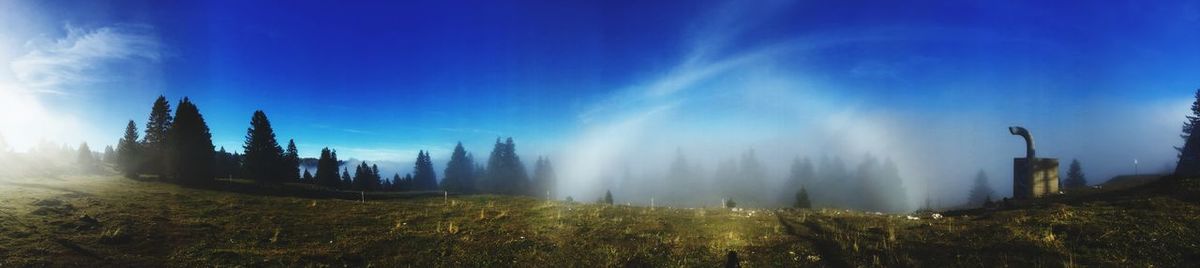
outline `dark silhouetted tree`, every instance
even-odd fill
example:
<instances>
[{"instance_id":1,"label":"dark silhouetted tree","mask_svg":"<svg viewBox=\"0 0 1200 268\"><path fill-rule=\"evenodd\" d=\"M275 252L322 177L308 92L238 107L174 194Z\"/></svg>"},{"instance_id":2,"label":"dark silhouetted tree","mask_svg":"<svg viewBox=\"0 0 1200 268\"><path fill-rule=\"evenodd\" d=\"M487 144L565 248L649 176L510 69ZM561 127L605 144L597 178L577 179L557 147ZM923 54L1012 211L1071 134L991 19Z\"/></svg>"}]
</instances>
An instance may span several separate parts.
<instances>
[{"instance_id":1,"label":"dark silhouetted tree","mask_svg":"<svg viewBox=\"0 0 1200 268\"><path fill-rule=\"evenodd\" d=\"M606 190L606 192L603 199L603 203L606 204L610 205L614 204L614 200L610 190Z\"/></svg>"},{"instance_id":2,"label":"dark silhouetted tree","mask_svg":"<svg viewBox=\"0 0 1200 268\"><path fill-rule=\"evenodd\" d=\"M235 153L229 153L222 145L215 154L215 176L221 178L231 178L239 175L240 165L240 156Z\"/></svg>"},{"instance_id":3,"label":"dark silhouetted tree","mask_svg":"<svg viewBox=\"0 0 1200 268\"><path fill-rule=\"evenodd\" d=\"M1181 176L1194 177L1200 175L1200 135L1196 135L1195 131L1200 123L1200 89L1196 89L1195 100L1191 107L1191 114L1186 116L1186 120L1183 125L1181 137L1185 140L1184 146L1175 148L1180 152L1178 156L1179 160L1176 166L1175 175Z\"/></svg>"},{"instance_id":4,"label":"dark silhouetted tree","mask_svg":"<svg viewBox=\"0 0 1200 268\"><path fill-rule=\"evenodd\" d=\"M136 178L141 167L140 160L140 152L142 147L138 140L138 134L135 122L130 119L126 127L124 136L118 141L117 154L117 168L128 178Z\"/></svg>"},{"instance_id":5,"label":"dark silhouetted tree","mask_svg":"<svg viewBox=\"0 0 1200 268\"><path fill-rule=\"evenodd\" d=\"M486 169L487 175L485 191L501 194L518 195L527 193L529 181L526 170L515 151L515 144L510 136L503 144L497 139L493 150L489 158Z\"/></svg>"},{"instance_id":6,"label":"dark silhouetted tree","mask_svg":"<svg viewBox=\"0 0 1200 268\"><path fill-rule=\"evenodd\" d=\"M300 173L300 157L296 146L293 139L289 139L288 145L283 155L283 163L281 176L284 176L284 181L296 181Z\"/></svg>"},{"instance_id":7,"label":"dark silhouetted tree","mask_svg":"<svg viewBox=\"0 0 1200 268\"><path fill-rule=\"evenodd\" d=\"M214 147L211 140L211 133L197 107L185 96L178 104L174 120L169 131L168 142L170 148L167 160L171 168L170 173L176 182L186 185L204 185L212 182L215 174L213 167Z\"/></svg>"},{"instance_id":8,"label":"dark silhouetted tree","mask_svg":"<svg viewBox=\"0 0 1200 268\"><path fill-rule=\"evenodd\" d=\"M531 188L533 190L531 195L538 197L544 197L548 199L554 199L556 195L554 191L556 186L556 176L550 160L544 157L539 157L535 165Z\"/></svg>"},{"instance_id":9,"label":"dark silhouetted tree","mask_svg":"<svg viewBox=\"0 0 1200 268\"><path fill-rule=\"evenodd\" d=\"M980 170L975 177L973 186L969 193L968 205L975 207L982 206L984 202L990 199L994 195L994 191L990 187L986 173L982 170Z\"/></svg>"},{"instance_id":10,"label":"dark silhouetted tree","mask_svg":"<svg viewBox=\"0 0 1200 268\"><path fill-rule=\"evenodd\" d=\"M794 208L804 208L806 209L811 208L811 203L809 199L808 194L805 188L802 185L795 195L795 199Z\"/></svg>"},{"instance_id":11,"label":"dark silhouetted tree","mask_svg":"<svg viewBox=\"0 0 1200 268\"><path fill-rule=\"evenodd\" d=\"M371 191L378 190L380 183L380 177L377 166L369 166L364 160L356 169L353 179L354 181L354 190Z\"/></svg>"},{"instance_id":12,"label":"dark silhouetted tree","mask_svg":"<svg viewBox=\"0 0 1200 268\"><path fill-rule=\"evenodd\" d=\"M801 189L803 185L808 184L813 178L815 174L814 168L811 162L808 158L801 159L801 158L797 156L793 160L790 167L788 176L784 186L785 196L789 195L785 193L792 193L791 197L794 201L794 194Z\"/></svg>"},{"instance_id":13,"label":"dark silhouetted tree","mask_svg":"<svg viewBox=\"0 0 1200 268\"><path fill-rule=\"evenodd\" d=\"M314 183L315 179L312 174L311 174L307 168L303 169L303 174L301 178L300 182L305 183Z\"/></svg>"},{"instance_id":14,"label":"dark silhouetted tree","mask_svg":"<svg viewBox=\"0 0 1200 268\"><path fill-rule=\"evenodd\" d=\"M165 97L160 95L154 102L145 130L146 134L142 143L144 147L141 153L144 166L143 171L152 174L159 175L161 180L166 171L166 156L168 147L167 143L168 133L175 120L171 115L171 107Z\"/></svg>"},{"instance_id":15,"label":"dark silhouetted tree","mask_svg":"<svg viewBox=\"0 0 1200 268\"><path fill-rule=\"evenodd\" d=\"M322 149L318 160L315 178L317 184L326 187L337 188L341 187L341 182L337 169L339 165L336 152L326 147Z\"/></svg>"},{"instance_id":16,"label":"dark silhouetted tree","mask_svg":"<svg viewBox=\"0 0 1200 268\"><path fill-rule=\"evenodd\" d=\"M475 164L472 156L466 152L460 141L455 147L444 171L444 176L441 183L441 187L444 191L460 193L471 193L475 192Z\"/></svg>"},{"instance_id":17,"label":"dark silhouetted tree","mask_svg":"<svg viewBox=\"0 0 1200 268\"><path fill-rule=\"evenodd\" d=\"M257 182L281 182L289 179L293 179L295 175L285 176L286 171L283 150L276 141L275 135L268 119L263 111L257 110L253 115L245 138L244 153L245 160L244 167L247 177Z\"/></svg>"},{"instance_id":18,"label":"dark silhouetted tree","mask_svg":"<svg viewBox=\"0 0 1200 268\"><path fill-rule=\"evenodd\" d=\"M421 150L418 154L417 158L414 163L413 176L414 182L414 190L423 191L436 190L438 187L436 175L430 157L427 152Z\"/></svg>"},{"instance_id":19,"label":"dark silhouetted tree","mask_svg":"<svg viewBox=\"0 0 1200 268\"><path fill-rule=\"evenodd\" d=\"M1085 176L1081 169L1081 164L1077 159L1073 159L1069 167L1066 180L1064 182L1064 188L1071 189L1075 189L1087 187L1087 181Z\"/></svg>"},{"instance_id":20,"label":"dark silhouetted tree","mask_svg":"<svg viewBox=\"0 0 1200 268\"><path fill-rule=\"evenodd\" d=\"M351 176L347 168L343 167L343 169L341 177L341 185L343 185L343 188L348 188L353 187L353 181Z\"/></svg>"}]
</instances>

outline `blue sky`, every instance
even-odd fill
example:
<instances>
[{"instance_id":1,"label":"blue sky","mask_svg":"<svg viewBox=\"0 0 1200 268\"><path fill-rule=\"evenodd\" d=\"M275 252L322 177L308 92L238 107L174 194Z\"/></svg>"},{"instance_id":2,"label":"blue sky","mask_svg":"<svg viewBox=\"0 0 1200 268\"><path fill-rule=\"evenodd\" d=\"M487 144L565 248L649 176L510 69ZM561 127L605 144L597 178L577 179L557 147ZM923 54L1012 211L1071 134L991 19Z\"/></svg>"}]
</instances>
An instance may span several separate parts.
<instances>
[{"instance_id":1,"label":"blue sky","mask_svg":"<svg viewBox=\"0 0 1200 268\"><path fill-rule=\"evenodd\" d=\"M913 1L882 3L875 1L291 1L6 1L0 5L0 94L8 100L0 131L13 147L30 147L40 139L113 144L128 118L143 124L154 96L191 97L206 117L218 146L239 148L253 110L265 110L281 139L296 138L303 155L314 156L322 146L337 147L343 157L411 163L417 150L431 150L439 160L461 139L474 154L485 156L496 136L513 136L526 159L542 154L563 160L567 175L594 182L612 165L626 165L620 154L666 155L677 147L716 156L748 148L766 148L764 155L886 155L911 168L907 177L966 178L983 168L999 179L1009 175L1004 158L1019 155L1019 143L1002 130L1009 124L1025 124L1047 141L1044 152L1063 158L1082 158L1104 176L1122 173L1130 158L1143 157L1158 165L1169 162L1175 135L1194 90L1200 87L1200 1ZM943 155L954 168L940 171Z\"/></svg>"}]
</instances>

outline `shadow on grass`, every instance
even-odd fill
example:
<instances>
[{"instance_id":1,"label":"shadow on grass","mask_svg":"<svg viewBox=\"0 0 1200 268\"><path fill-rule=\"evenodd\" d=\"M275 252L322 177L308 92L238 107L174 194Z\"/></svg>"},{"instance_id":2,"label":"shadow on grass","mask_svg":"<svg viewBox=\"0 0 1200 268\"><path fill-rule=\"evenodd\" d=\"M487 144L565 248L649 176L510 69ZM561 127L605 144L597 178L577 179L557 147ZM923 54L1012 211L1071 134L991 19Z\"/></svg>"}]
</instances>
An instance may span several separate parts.
<instances>
[{"instance_id":1,"label":"shadow on grass","mask_svg":"<svg viewBox=\"0 0 1200 268\"><path fill-rule=\"evenodd\" d=\"M444 193L440 191L404 192L378 192L346 191L313 185L296 183L259 183L246 180L230 179L219 179L208 185L190 187L201 189L261 196L291 197L321 199L364 200L386 200L405 199L442 196Z\"/></svg>"}]
</instances>

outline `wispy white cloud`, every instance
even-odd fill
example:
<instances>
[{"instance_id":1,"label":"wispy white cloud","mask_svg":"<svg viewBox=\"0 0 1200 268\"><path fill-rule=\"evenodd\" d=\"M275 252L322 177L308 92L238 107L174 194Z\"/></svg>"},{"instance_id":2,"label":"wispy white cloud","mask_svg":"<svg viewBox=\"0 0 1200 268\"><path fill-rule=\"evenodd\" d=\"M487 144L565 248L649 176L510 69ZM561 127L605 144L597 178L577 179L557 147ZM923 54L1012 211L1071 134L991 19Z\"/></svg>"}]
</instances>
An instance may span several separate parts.
<instances>
[{"instance_id":1,"label":"wispy white cloud","mask_svg":"<svg viewBox=\"0 0 1200 268\"><path fill-rule=\"evenodd\" d=\"M30 51L8 63L17 80L27 89L35 92L57 94L69 94L65 87L104 81L116 73L106 69L105 66L132 61L145 61L156 63L163 59L163 47L153 27L146 25L122 24L92 29L77 27L69 24L64 26L66 36L59 38L39 38L28 41L24 47Z\"/></svg>"}]
</instances>

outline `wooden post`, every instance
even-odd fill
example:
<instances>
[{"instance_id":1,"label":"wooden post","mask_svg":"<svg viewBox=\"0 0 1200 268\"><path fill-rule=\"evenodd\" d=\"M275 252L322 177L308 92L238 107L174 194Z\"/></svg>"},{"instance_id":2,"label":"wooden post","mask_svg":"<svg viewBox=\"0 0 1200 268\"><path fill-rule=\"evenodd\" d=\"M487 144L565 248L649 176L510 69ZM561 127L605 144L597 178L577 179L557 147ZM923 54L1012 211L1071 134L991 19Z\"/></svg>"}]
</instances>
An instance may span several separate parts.
<instances>
[{"instance_id":1,"label":"wooden post","mask_svg":"<svg viewBox=\"0 0 1200 268\"><path fill-rule=\"evenodd\" d=\"M361 200L360 201L361 203L365 203L365 191L360 191L360 196Z\"/></svg>"}]
</instances>

